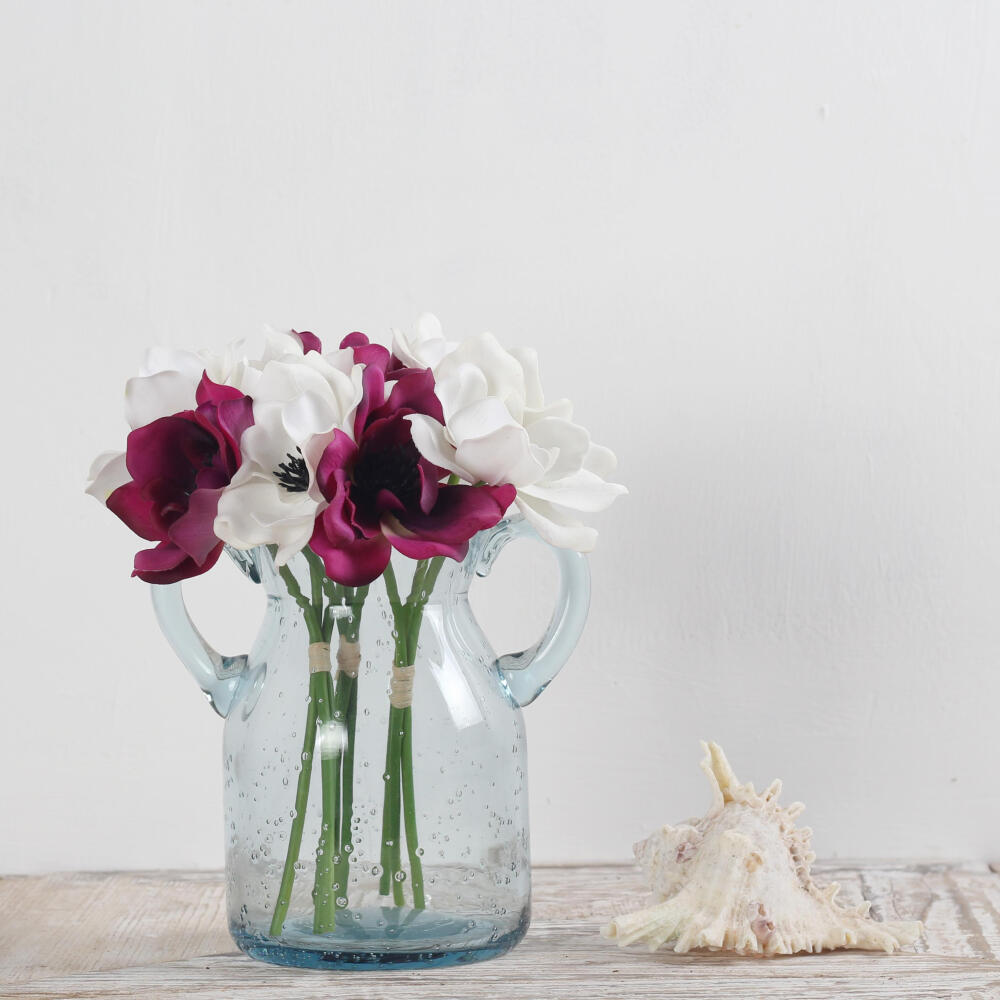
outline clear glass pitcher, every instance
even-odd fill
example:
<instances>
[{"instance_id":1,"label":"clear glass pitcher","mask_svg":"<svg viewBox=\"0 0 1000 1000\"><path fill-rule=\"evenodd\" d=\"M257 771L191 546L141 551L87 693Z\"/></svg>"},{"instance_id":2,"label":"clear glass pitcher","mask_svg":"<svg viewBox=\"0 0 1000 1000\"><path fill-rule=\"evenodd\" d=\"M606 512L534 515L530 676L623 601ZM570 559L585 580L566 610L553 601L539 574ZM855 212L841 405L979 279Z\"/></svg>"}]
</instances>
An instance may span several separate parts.
<instances>
[{"instance_id":1,"label":"clear glass pitcher","mask_svg":"<svg viewBox=\"0 0 1000 1000\"><path fill-rule=\"evenodd\" d=\"M305 552L279 572L267 548L229 554L269 595L264 621L250 654L226 658L207 645L187 615L179 584L152 587L154 606L163 632L225 722L224 755L227 898L231 933L239 947L254 958L285 965L334 968L445 965L495 957L516 945L527 931L530 914L530 869L525 735L521 709L543 691L570 655L582 631L589 603L589 575L583 555L553 548L561 573L554 615L539 643L524 651L497 658L471 611L467 593L474 576L486 576L502 546L516 537L538 538L525 521L511 518L473 538L465 561L437 560L434 566L394 556L390 569L365 592L320 581Z\"/></svg>"}]
</instances>

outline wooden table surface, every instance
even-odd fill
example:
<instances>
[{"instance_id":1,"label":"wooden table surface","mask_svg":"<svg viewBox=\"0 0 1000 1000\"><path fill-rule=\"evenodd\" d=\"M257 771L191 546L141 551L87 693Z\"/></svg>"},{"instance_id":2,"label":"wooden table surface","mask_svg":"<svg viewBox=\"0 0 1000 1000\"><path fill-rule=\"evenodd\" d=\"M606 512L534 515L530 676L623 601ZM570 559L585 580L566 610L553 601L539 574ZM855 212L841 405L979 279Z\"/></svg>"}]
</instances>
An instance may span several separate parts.
<instances>
[{"instance_id":1,"label":"wooden table surface","mask_svg":"<svg viewBox=\"0 0 1000 1000\"><path fill-rule=\"evenodd\" d=\"M285 969L251 961L237 952L226 931L223 877L218 873L176 872L84 873L0 878L0 998L231 998L325 1000L334 997L424 1000L467 997L530 1000L545 998L670 998L726 1000L830 998L974 998L1000 1000L1000 866L981 864L817 864L820 879L840 881L844 901L872 900L876 917L924 920L927 937L913 950L893 955L847 952L765 959L706 954L677 955L624 951L598 935L598 928L608 917L637 907L647 899L638 873L629 867L536 868L532 926L523 944L502 958L461 968L382 972L337 972Z\"/></svg>"}]
</instances>

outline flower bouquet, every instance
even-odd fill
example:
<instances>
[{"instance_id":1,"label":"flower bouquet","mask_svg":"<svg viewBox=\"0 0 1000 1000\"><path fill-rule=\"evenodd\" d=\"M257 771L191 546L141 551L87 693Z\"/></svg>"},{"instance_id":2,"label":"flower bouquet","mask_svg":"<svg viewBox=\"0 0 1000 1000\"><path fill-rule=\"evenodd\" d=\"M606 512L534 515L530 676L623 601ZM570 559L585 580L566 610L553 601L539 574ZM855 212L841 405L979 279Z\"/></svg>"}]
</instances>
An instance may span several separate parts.
<instances>
[{"instance_id":1,"label":"flower bouquet","mask_svg":"<svg viewBox=\"0 0 1000 1000\"><path fill-rule=\"evenodd\" d=\"M520 707L541 690L565 659L582 625L586 599L579 553L593 548L597 533L580 516L606 508L625 488L608 481L615 457L573 422L568 401L544 402L534 351L504 348L490 333L455 343L446 340L435 317L423 316L409 335L394 330L391 350L353 332L327 353L312 332L267 333L257 341L236 341L220 354L152 349L140 374L126 383L127 449L97 456L87 490L151 546L136 553L133 575L153 585L162 624L226 720L230 916L234 936L246 952L265 959L297 965L456 961L499 953L514 944L526 928L528 863ZM475 627L465 596L472 575L485 572L498 547L518 533L533 533L563 552L564 593L547 636L527 653L497 659ZM208 648L186 617L176 584L213 568L224 549L272 598L267 627L248 656L226 659ZM482 818L454 806L463 789L485 799ZM426 842L437 842L439 862L428 875L424 860ZM316 847L306 858L302 843L308 834ZM272 743L279 761L262 756Z\"/></svg>"}]
</instances>

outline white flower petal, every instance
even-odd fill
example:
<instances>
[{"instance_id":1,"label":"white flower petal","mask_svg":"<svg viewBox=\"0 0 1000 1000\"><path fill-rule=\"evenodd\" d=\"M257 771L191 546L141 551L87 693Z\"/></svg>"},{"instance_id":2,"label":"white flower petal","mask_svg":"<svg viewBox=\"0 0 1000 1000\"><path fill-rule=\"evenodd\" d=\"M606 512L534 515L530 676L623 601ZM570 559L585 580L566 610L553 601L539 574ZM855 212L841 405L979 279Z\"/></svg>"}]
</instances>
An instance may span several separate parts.
<instances>
[{"instance_id":1,"label":"white flower petal","mask_svg":"<svg viewBox=\"0 0 1000 1000\"><path fill-rule=\"evenodd\" d=\"M425 343L431 341L443 340L444 338L442 326L439 319L435 314L428 312L424 312L418 316L415 325L415 329L418 340Z\"/></svg>"},{"instance_id":2,"label":"white flower petal","mask_svg":"<svg viewBox=\"0 0 1000 1000\"><path fill-rule=\"evenodd\" d=\"M316 472L326 448L333 439L338 428L334 428L324 433L314 434L307 442L303 443L301 450L310 476L310 491L317 500L322 499L316 479Z\"/></svg>"},{"instance_id":3,"label":"white flower petal","mask_svg":"<svg viewBox=\"0 0 1000 1000\"><path fill-rule=\"evenodd\" d=\"M346 375L350 376L354 368L354 352L352 348L345 348L328 351L321 355L317 355L313 352L305 356L307 363L313 363L313 355L329 368Z\"/></svg>"},{"instance_id":4,"label":"white flower petal","mask_svg":"<svg viewBox=\"0 0 1000 1000\"><path fill-rule=\"evenodd\" d=\"M331 398L325 398L314 392L308 391L283 405L281 409L283 425L286 433L297 445L302 446L314 435L328 433L338 424L340 415Z\"/></svg>"},{"instance_id":5,"label":"white flower petal","mask_svg":"<svg viewBox=\"0 0 1000 1000\"><path fill-rule=\"evenodd\" d=\"M441 404L446 423L452 420L457 413L479 401L485 400L489 394L486 376L477 366L465 364L459 366L449 375L435 379L434 391Z\"/></svg>"},{"instance_id":6,"label":"white flower petal","mask_svg":"<svg viewBox=\"0 0 1000 1000\"><path fill-rule=\"evenodd\" d=\"M571 549L581 552L590 552L595 547L598 535L597 531L577 520L568 517L564 512L542 500L522 495L519 491L515 502L518 508L544 540L557 547Z\"/></svg>"},{"instance_id":7,"label":"white flower petal","mask_svg":"<svg viewBox=\"0 0 1000 1000\"><path fill-rule=\"evenodd\" d=\"M456 443L466 438L480 437L506 426L521 428L521 424L513 418L503 403L495 397L488 396L474 402L451 416L446 422L449 434Z\"/></svg>"},{"instance_id":8,"label":"white flower petal","mask_svg":"<svg viewBox=\"0 0 1000 1000\"><path fill-rule=\"evenodd\" d=\"M263 369L256 387L257 395L254 399L261 399L270 402L287 402L295 399L303 392L311 390L319 394L329 390L329 385L326 379L310 365L280 360L270 361Z\"/></svg>"},{"instance_id":9,"label":"white flower petal","mask_svg":"<svg viewBox=\"0 0 1000 1000\"><path fill-rule=\"evenodd\" d=\"M139 373L140 378L168 371L174 371L187 376L197 384L206 365L204 356L194 352L165 346L154 346L147 349Z\"/></svg>"},{"instance_id":10,"label":"white flower petal","mask_svg":"<svg viewBox=\"0 0 1000 1000\"><path fill-rule=\"evenodd\" d=\"M619 496L628 492L626 488L620 484L610 483L587 471L581 470L572 475L542 483L537 482L525 487L522 491L525 495L556 505L568 510L591 513L606 509Z\"/></svg>"},{"instance_id":11,"label":"white flower petal","mask_svg":"<svg viewBox=\"0 0 1000 1000\"><path fill-rule=\"evenodd\" d=\"M428 416L421 414L410 414L405 417L410 423L413 442L422 456L437 465L459 476L470 483L477 482L470 471L461 467L457 462L454 448L447 439L444 428L439 422Z\"/></svg>"},{"instance_id":12,"label":"white flower petal","mask_svg":"<svg viewBox=\"0 0 1000 1000\"><path fill-rule=\"evenodd\" d=\"M525 406L525 377L520 363L508 352L501 345L492 334L486 333L464 340L435 367L435 376L443 379L455 374L460 366L466 364L479 367L487 381L489 395L498 399L505 404L515 420L520 421Z\"/></svg>"},{"instance_id":13,"label":"white flower petal","mask_svg":"<svg viewBox=\"0 0 1000 1000\"><path fill-rule=\"evenodd\" d=\"M519 362L523 371L525 407L535 409L541 409L544 405L544 397L540 379L537 353L533 348L519 347L509 348L509 353Z\"/></svg>"},{"instance_id":14,"label":"white flower petal","mask_svg":"<svg viewBox=\"0 0 1000 1000\"><path fill-rule=\"evenodd\" d=\"M449 353L457 346L444 338L440 322L433 314L425 313L418 317L413 334L407 334L399 330L393 329L392 349L394 354L408 366L416 368L433 368Z\"/></svg>"},{"instance_id":15,"label":"white flower petal","mask_svg":"<svg viewBox=\"0 0 1000 1000\"><path fill-rule=\"evenodd\" d=\"M125 397L125 407L126 419L132 429L144 426L159 418L195 408L196 402L195 395L198 381L178 371L168 370L151 375L131 378L126 382Z\"/></svg>"},{"instance_id":16,"label":"white flower petal","mask_svg":"<svg viewBox=\"0 0 1000 1000\"><path fill-rule=\"evenodd\" d=\"M517 423L512 422L480 437L464 437L456 448L456 459L459 465L469 470L472 475L471 482L482 481L489 484L511 483L519 487L523 484L534 482L544 473L544 466L532 448L526 430Z\"/></svg>"},{"instance_id":17,"label":"white flower petal","mask_svg":"<svg viewBox=\"0 0 1000 1000\"><path fill-rule=\"evenodd\" d=\"M554 418L571 421L573 414L573 405L569 399L560 399L550 403L539 409L525 410L524 421L526 425L543 419Z\"/></svg>"},{"instance_id":18,"label":"white flower petal","mask_svg":"<svg viewBox=\"0 0 1000 1000\"><path fill-rule=\"evenodd\" d=\"M275 556L275 563L277 567L284 566L308 544L313 534L315 517L311 517L296 523L286 522L284 529L276 541L277 549Z\"/></svg>"},{"instance_id":19,"label":"white flower petal","mask_svg":"<svg viewBox=\"0 0 1000 1000\"><path fill-rule=\"evenodd\" d=\"M546 480L558 479L576 472L580 469L590 446L590 438L588 433L583 427L558 417L545 417L528 425L529 437L533 444L554 453L554 459L546 470Z\"/></svg>"},{"instance_id":20,"label":"white flower petal","mask_svg":"<svg viewBox=\"0 0 1000 1000\"><path fill-rule=\"evenodd\" d=\"M286 430L283 418L283 407L281 403L254 402L254 424L244 432L241 441L241 450L244 464L236 475L246 471L247 476L256 470L270 476L281 463L286 461L289 453L294 454L299 442L290 436Z\"/></svg>"},{"instance_id":21,"label":"white flower petal","mask_svg":"<svg viewBox=\"0 0 1000 1000\"><path fill-rule=\"evenodd\" d=\"M221 495L214 529L217 537L240 550L263 544L275 544L285 550L298 551L309 539L318 506L308 493L288 493L267 479L255 476L242 483L233 482ZM282 492L290 499L282 499Z\"/></svg>"},{"instance_id":22,"label":"white flower petal","mask_svg":"<svg viewBox=\"0 0 1000 1000\"><path fill-rule=\"evenodd\" d=\"M583 461L583 468L603 478L610 476L617 469L617 459L613 451L605 447L592 443Z\"/></svg>"},{"instance_id":23,"label":"white flower petal","mask_svg":"<svg viewBox=\"0 0 1000 1000\"><path fill-rule=\"evenodd\" d=\"M102 502L106 502L111 493L121 486L130 481L131 477L127 470L125 462L125 453L120 451L106 451L99 454L94 460L89 470L85 492Z\"/></svg>"},{"instance_id":24,"label":"white flower petal","mask_svg":"<svg viewBox=\"0 0 1000 1000\"><path fill-rule=\"evenodd\" d=\"M261 355L261 359L265 364L271 360L293 356L299 358L303 357L305 353L302 341L290 331L279 331L269 327L265 327L264 335L265 347Z\"/></svg>"}]
</instances>

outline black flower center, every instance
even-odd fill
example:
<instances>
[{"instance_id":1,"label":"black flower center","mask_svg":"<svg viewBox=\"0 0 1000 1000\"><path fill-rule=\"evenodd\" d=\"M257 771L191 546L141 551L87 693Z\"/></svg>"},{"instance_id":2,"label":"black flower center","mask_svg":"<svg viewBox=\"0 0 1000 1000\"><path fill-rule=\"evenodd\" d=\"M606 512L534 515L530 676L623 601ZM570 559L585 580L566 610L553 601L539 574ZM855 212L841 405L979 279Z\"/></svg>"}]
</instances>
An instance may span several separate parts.
<instances>
[{"instance_id":1,"label":"black flower center","mask_svg":"<svg viewBox=\"0 0 1000 1000\"><path fill-rule=\"evenodd\" d=\"M408 509L416 506L420 499L420 477L418 468L419 454L415 446L411 442L386 448L363 450L353 470L353 485L352 496L359 507L365 507L375 502L380 491L388 490Z\"/></svg>"},{"instance_id":2,"label":"black flower center","mask_svg":"<svg viewBox=\"0 0 1000 1000\"><path fill-rule=\"evenodd\" d=\"M297 455L286 453L288 461L280 463L274 474L280 485L287 491L291 493L307 492L309 485L309 473L300 448L296 448Z\"/></svg>"}]
</instances>

